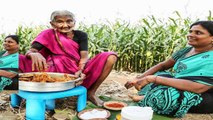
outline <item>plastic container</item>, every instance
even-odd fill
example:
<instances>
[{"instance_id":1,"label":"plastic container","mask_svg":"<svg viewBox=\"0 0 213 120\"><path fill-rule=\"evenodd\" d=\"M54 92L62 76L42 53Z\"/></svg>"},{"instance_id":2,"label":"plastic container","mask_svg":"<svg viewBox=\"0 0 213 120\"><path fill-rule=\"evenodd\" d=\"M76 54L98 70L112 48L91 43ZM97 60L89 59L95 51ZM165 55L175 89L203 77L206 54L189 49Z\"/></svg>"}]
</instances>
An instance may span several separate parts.
<instances>
[{"instance_id":1,"label":"plastic container","mask_svg":"<svg viewBox=\"0 0 213 120\"><path fill-rule=\"evenodd\" d=\"M151 120L153 116L153 111L151 107L146 107L132 106L129 106L122 108L121 113L121 120Z\"/></svg>"}]
</instances>

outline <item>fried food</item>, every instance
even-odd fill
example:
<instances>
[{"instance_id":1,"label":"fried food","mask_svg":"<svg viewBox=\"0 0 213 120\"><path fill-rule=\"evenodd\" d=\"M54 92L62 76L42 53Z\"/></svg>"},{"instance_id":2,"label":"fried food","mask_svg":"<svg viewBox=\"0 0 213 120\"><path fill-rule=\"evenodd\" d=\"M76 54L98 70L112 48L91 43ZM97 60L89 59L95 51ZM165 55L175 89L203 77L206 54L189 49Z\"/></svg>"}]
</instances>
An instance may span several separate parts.
<instances>
[{"instance_id":1,"label":"fried food","mask_svg":"<svg viewBox=\"0 0 213 120\"><path fill-rule=\"evenodd\" d=\"M39 73L35 74L37 73L23 74L19 75L19 80L22 81L37 82L64 82L76 79L77 78L72 77L67 74L64 74L64 75L60 77L58 76L59 77L54 77L50 75L46 72L40 72L42 73L37 74Z\"/></svg>"}]
</instances>

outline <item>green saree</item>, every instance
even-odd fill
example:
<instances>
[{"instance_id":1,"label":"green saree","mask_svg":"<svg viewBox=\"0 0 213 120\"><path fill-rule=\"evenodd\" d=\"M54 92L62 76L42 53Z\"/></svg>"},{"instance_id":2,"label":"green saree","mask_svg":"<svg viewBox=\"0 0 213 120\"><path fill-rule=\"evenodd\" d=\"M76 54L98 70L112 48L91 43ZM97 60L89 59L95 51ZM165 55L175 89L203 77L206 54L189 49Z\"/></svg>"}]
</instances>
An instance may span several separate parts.
<instances>
[{"instance_id":1,"label":"green saree","mask_svg":"<svg viewBox=\"0 0 213 120\"><path fill-rule=\"evenodd\" d=\"M199 105L202 101L203 99L201 95L202 94L198 94L186 91L179 90L175 88L167 86L153 84L149 84L142 88L140 92L139 90L139 95L145 95L145 99L140 101L137 103L141 106L150 106L155 112L159 114L163 114L176 117L182 117L188 112L191 107ZM173 68L174 69L174 73L164 72L159 72L155 74L157 75L167 77L171 77L181 79L185 79L204 84L213 86L213 51L211 51L205 52L188 57L185 57L186 53L190 51L192 47L188 47L186 48L181 50L174 54L173 54L172 58L176 61L176 63Z\"/></svg>"},{"instance_id":2,"label":"green saree","mask_svg":"<svg viewBox=\"0 0 213 120\"><path fill-rule=\"evenodd\" d=\"M0 51L0 70L4 70L16 73L18 73L18 58L19 54L17 53L11 54L7 56L2 56L5 52L6 51L2 51L1 53ZM14 79L15 80L17 81L17 78L11 79L6 77L0 76L0 91L1 91L7 86L11 85Z\"/></svg>"}]
</instances>

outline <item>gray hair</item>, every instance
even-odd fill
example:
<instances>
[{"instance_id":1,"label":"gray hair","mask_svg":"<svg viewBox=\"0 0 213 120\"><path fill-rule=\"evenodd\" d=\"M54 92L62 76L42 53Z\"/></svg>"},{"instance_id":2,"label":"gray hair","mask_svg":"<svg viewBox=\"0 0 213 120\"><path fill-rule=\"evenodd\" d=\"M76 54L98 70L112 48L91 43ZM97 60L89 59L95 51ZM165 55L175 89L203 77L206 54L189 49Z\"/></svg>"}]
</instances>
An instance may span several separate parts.
<instances>
[{"instance_id":1,"label":"gray hair","mask_svg":"<svg viewBox=\"0 0 213 120\"><path fill-rule=\"evenodd\" d=\"M52 13L50 19L52 21L54 21L56 16L68 16L72 18L75 23L76 19L75 21L75 15L71 12L67 10L57 10L53 12Z\"/></svg>"}]
</instances>

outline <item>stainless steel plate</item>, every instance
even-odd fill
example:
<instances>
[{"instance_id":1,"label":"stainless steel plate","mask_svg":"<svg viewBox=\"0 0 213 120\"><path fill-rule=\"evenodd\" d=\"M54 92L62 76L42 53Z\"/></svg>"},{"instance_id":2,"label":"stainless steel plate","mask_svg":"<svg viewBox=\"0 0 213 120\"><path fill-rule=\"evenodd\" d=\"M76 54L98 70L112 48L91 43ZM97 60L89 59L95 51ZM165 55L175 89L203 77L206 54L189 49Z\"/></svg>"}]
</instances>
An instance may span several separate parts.
<instances>
[{"instance_id":1,"label":"stainless steel plate","mask_svg":"<svg viewBox=\"0 0 213 120\"><path fill-rule=\"evenodd\" d=\"M64 82L33 82L23 81L19 81L19 90L29 91L36 92L47 92L62 91L70 89L75 87L76 83L82 80L81 78L77 78L77 79ZM58 73L48 72L47 74L51 76L52 77L60 77L64 76L64 73ZM35 74L42 74L38 72L31 72L29 73L21 73L18 75ZM73 75L68 74L72 77Z\"/></svg>"}]
</instances>

